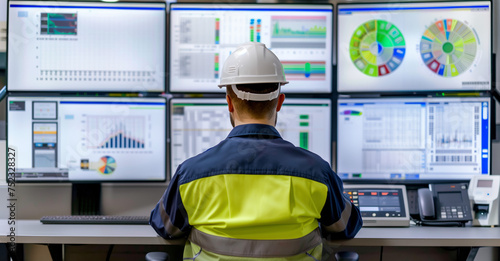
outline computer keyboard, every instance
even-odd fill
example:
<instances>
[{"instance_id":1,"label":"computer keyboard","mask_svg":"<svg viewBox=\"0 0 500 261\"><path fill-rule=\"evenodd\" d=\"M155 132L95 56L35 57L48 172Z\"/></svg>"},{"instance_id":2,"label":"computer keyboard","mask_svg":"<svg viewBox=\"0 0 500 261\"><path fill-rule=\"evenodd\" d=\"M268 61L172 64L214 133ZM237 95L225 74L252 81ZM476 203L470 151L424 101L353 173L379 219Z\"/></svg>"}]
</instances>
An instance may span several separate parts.
<instances>
[{"instance_id":1,"label":"computer keyboard","mask_svg":"<svg viewBox=\"0 0 500 261\"><path fill-rule=\"evenodd\" d=\"M149 223L149 216L119 216L97 215L72 215L70 216L45 216L40 219L41 223L46 224L110 224L143 225Z\"/></svg>"}]
</instances>

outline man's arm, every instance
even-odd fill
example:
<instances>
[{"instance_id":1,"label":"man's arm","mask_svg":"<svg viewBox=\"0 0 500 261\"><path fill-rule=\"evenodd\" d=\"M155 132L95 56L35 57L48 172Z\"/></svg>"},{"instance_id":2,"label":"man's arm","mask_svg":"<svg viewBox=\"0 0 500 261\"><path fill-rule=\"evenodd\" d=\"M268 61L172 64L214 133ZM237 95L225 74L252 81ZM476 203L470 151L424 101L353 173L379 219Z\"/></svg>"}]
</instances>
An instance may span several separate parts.
<instances>
[{"instance_id":1,"label":"man's arm","mask_svg":"<svg viewBox=\"0 0 500 261\"><path fill-rule=\"evenodd\" d=\"M183 205L182 202L179 191L179 183L180 175L176 173L170 183L166 191L154 209L152 210L149 223L161 237L167 239L183 237L188 234L191 228L189 224L188 217Z\"/></svg>"},{"instance_id":2,"label":"man's arm","mask_svg":"<svg viewBox=\"0 0 500 261\"><path fill-rule=\"evenodd\" d=\"M326 201L321 214L320 222L322 226L322 230L327 234L329 238L336 239L353 238L362 227L362 221L359 209L354 205L343 194L343 184L340 178L332 171L330 172L328 183L328 193Z\"/></svg>"}]
</instances>

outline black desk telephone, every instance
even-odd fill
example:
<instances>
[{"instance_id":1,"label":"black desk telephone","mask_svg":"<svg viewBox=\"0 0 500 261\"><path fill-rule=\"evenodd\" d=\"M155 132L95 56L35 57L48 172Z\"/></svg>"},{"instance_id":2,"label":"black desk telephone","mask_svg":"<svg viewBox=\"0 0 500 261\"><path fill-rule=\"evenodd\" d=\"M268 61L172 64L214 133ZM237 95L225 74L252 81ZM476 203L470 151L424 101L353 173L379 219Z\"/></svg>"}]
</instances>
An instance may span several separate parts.
<instances>
[{"instance_id":1,"label":"black desk telephone","mask_svg":"<svg viewBox=\"0 0 500 261\"><path fill-rule=\"evenodd\" d=\"M418 198L420 218L423 225L461 225L472 220L470 205L468 194L467 184L462 183L460 184L430 184L428 188L424 188L418 189Z\"/></svg>"}]
</instances>

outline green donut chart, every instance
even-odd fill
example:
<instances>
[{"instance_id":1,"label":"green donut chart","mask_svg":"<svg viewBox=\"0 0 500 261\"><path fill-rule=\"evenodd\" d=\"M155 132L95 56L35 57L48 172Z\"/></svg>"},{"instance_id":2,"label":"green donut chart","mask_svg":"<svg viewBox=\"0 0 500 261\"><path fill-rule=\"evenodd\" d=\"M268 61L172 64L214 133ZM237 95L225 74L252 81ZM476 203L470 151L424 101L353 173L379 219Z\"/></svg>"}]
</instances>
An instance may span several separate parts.
<instances>
[{"instance_id":1,"label":"green donut chart","mask_svg":"<svg viewBox=\"0 0 500 261\"><path fill-rule=\"evenodd\" d=\"M463 22L453 19L444 19L436 22L429 27L424 33L421 39L420 46L421 57L428 68L435 73L443 77L454 77L459 75L471 67L475 59L477 51L477 41L474 32Z\"/></svg>"},{"instance_id":2,"label":"green donut chart","mask_svg":"<svg viewBox=\"0 0 500 261\"><path fill-rule=\"evenodd\" d=\"M357 69L366 75L374 77L388 75L400 66L404 58L406 51L405 40L403 35L397 27L391 23L384 20L371 20L364 23L357 28L351 38L349 49L351 59Z\"/></svg>"}]
</instances>

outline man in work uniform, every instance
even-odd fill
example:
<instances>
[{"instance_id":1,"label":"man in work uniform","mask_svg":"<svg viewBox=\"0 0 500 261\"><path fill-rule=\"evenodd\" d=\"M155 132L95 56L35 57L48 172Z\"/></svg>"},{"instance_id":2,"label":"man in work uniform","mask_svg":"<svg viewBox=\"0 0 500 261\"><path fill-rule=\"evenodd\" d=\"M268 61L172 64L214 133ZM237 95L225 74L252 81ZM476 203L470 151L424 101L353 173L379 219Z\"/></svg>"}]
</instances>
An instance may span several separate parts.
<instances>
[{"instance_id":1,"label":"man in work uniform","mask_svg":"<svg viewBox=\"0 0 500 261\"><path fill-rule=\"evenodd\" d=\"M226 96L233 129L225 140L208 150L186 161L179 166L165 193L151 214L150 223L159 235L167 239L189 236L184 251L184 260L255 260L321 260L322 236L341 239L354 237L362 225L360 213L356 206L343 196L343 184L328 163L315 154L294 145L282 139L275 127L277 117L285 98L280 92L281 86L286 84L282 65L277 57L261 43L249 43L240 46L226 61L223 68L219 87L226 87Z\"/></svg>"}]
</instances>

